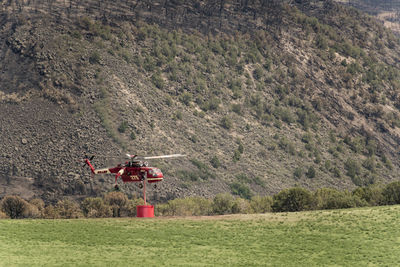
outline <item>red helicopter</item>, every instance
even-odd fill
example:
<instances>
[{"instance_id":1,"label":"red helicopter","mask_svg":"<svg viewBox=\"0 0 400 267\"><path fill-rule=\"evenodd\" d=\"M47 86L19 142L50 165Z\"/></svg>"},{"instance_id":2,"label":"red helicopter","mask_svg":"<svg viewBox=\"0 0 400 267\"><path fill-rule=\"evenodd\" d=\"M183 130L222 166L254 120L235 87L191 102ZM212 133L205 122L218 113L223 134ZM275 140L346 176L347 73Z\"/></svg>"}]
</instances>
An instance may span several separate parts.
<instances>
[{"instance_id":1,"label":"red helicopter","mask_svg":"<svg viewBox=\"0 0 400 267\"><path fill-rule=\"evenodd\" d=\"M160 159L165 158L182 157L186 155L178 154L166 155L158 156L142 157L135 155L126 154L130 160L122 164L118 164L116 167L97 169L96 170L90 161L94 158L94 154L92 157L85 156L84 159L85 165L82 166L88 165L90 167L92 174L108 174L112 173L115 174L115 189L119 190L117 183L118 178L121 177L124 183L131 182L144 182L138 186L141 188L145 185L145 179L149 183L154 183L159 182L163 180L163 175L160 169L153 167L148 166L148 163L144 160L151 159Z\"/></svg>"}]
</instances>

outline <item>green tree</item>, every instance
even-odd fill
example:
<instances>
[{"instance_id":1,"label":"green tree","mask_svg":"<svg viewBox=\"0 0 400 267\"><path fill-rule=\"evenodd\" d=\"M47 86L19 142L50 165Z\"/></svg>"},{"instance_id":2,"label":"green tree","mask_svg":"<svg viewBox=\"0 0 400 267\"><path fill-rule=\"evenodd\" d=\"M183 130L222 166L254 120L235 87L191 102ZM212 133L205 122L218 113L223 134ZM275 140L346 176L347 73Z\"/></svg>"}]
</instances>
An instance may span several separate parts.
<instances>
[{"instance_id":1,"label":"green tree","mask_svg":"<svg viewBox=\"0 0 400 267\"><path fill-rule=\"evenodd\" d=\"M222 165L221 164L218 157L215 155L211 158L210 162L211 164L214 168L218 168Z\"/></svg>"},{"instance_id":2,"label":"green tree","mask_svg":"<svg viewBox=\"0 0 400 267\"><path fill-rule=\"evenodd\" d=\"M306 174L307 177L310 178L314 178L316 174L316 171L314 167L312 166L310 166L307 171Z\"/></svg>"},{"instance_id":3,"label":"green tree","mask_svg":"<svg viewBox=\"0 0 400 267\"><path fill-rule=\"evenodd\" d=\"M218 215L235 213L236 212L238 208L235 200L233 196L229 194L225 193L226 194L219 194L214 197L212 205L212 209L214 214L220 214Z\"/></svg>"},{"instance_id":4,"label":"green tree","mask_svg":"<svg viewBox=\"0 0 400 267\"><path fill-rule=\"evenodd\" d=\"M273 211L280 212L291 212L298 211L307 210L311 208L312 201L312 197L311 193L307 190L299 187L292 188L283 190L277 194L273 198L273 206L272 204Z\"/></svg>"},{"instance_id":5,"label":"green tree","mask_svg":"<svg viewBox=\"0 0 400 267\"><path fill-rule=\"evenodd\" d=\"M250 199L252 195L252 194L249 187L243 184L238 182L235 182L230 185L233 194L242 197L240 198Z\"/></svg>"},{"instance_id":6,"label":"green tree","mask_svg":"<svg viewBox=\"0 0 400 267\"><path fill-rule=\"evenodd\" d=\"M400 183L398 180L397 182L393 182L389 184L387 184L383 190L382 194L383 198L383 203L387 205L391 205L400 204Z\"/></svg>"}]
</instances>

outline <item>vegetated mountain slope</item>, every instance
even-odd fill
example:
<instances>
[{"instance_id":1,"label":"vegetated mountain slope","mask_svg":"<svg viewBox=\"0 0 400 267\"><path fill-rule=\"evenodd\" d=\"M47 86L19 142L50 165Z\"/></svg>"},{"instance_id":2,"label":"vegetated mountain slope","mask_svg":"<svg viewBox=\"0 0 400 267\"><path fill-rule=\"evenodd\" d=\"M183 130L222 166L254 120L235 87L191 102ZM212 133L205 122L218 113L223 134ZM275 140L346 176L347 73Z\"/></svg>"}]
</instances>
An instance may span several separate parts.
<instances>
[{"instance_id":1,"label":"vegetated mountain slope","mask_svg":"<svg viewBox=\"0 0 400 267\"><path fill-rule=\"evenodd\" d=\"M102 2L100 7L94 2L68 4L60 1L53 4L34 2L29 5L3 5L1 17L1 67L0 80L1 106L1 138L2 194L18 191L28 196L36 194L52 201L65 196L84 196L103 192L111 187L114 179L110 176L90 178L89 171L76 162L86 153L98 155L94 162L96 166L103 166L110 162L105 156L122 155L126 152L146 155L184 152L188 158L151 162L163 170L166 178L161 188L148 192L153 201L192 195L209 196L226 191L246 197L256 194L273 193L290 186L352 188L357 185L390 181L398 178L399 163L396 149L399 143L399 41L392 33L368 16L329 1L308 1L304 4L289 5L280 1L256 3L198 1L194 2ZM139 190L133 185L124 185L123 190L130 194L138 194Z\"/></svg>"},{"instance_id":2,"label":"vegetated mountain slope","mask_svg":"<svg viewBox=\"0 0 400 267\"><path fill-rule=\"evenodd\" d=\"M396 0L381 1L377 0L338 0L338 1L352 6L370 14L374 16L380 20L383 21L384 25L392 30L397 34L400 34L400 2Z\"/></svg>"}]
</instances>

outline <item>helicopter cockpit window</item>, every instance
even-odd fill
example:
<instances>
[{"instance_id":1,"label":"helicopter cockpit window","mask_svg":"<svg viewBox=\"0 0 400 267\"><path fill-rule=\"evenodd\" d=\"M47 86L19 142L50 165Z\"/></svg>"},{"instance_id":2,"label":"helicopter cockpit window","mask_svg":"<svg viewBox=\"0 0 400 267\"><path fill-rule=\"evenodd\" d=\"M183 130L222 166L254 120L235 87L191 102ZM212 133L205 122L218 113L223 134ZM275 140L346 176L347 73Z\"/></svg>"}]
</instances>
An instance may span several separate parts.
<instances>
[{"instance_id":1,"label":"helicopter cockpit window","mask_svg":"<svg viewBox=\"0 0 400 267\"><path fill-rule=\"evenodd\" d=\"M161 173L160 169L154 168L155 169L150 169L149 172L150 175L159 175L157 174Z\"/></svg>"}]
</instances>

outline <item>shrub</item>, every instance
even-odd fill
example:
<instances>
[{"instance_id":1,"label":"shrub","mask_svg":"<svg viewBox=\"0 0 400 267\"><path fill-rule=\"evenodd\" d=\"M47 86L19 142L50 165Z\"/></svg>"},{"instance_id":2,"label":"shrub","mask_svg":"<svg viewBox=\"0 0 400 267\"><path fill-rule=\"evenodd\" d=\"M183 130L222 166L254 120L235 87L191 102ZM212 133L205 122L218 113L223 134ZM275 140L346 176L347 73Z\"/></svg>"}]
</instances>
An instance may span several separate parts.
<instances>
[{"instance_id":1,"label":"shrub","mask_svg":"<svg viewBox=\"0 0 400 267\"><path fill-rule=\"evenodd\" d=\"M231 189L233 194L238 196L242 198L249 199L251 198L252 194L249 187L241 183L235 182L236 183L232 183L230 186Z\"/></svg>"},{"instance_id":2,"label":"shrub","mask_svg":"<svg viewBox=\"0 0 400 267\"><path fill-rule=\"evenodd\" d=\"M205 102L201 105L201 109L204 111L212 110L216 110L218 109L220 104L220 100L216 97L211 97Z\"/></svg>"},{"instance_id":3,"label":"shrub","mask_svg":"<svg viewBox=\"0 0 400 267\"><path fill-rule=\"evenodd\" d=\"M136 199L128 200L127 204L122 207L120 212L121 217L135 217L137 214L137 210L136 206L139 205L144 205L144 200L140 198L134 198Z\"/></svg>"},{"instance_id":4,"label":"shrub","mask_svg":"<svg viewBox=\"0 0 400 267\"><path fill-rule=\"evenodd\" d=\"M257 66L253 72L253 75L254 79L259 80L261 80L262 77L264 72L262 68L259 66Z\"/></svg>"},{"instance_id":5,"label":"shrub","mask_svg":"<svg viewBox=\"0 0 400 267\"><path fill-rule=\"evenodd\" d=\"M211 158L210 162L211 164L214 168L218 168L222 165L221 164L218 157L215 155Z\"/></svg>"},{"instance_id":6,"label":"shrub","mask_svg":"<svg viewBox=\"0 0 400 267\"><path fill-rule=\"evenodd\" d=\"M236 209L234 213L245 214L251 213L252 211L249 200L241 198L236 198L235 201L235 207Z\"/></svg>"},{"instance_id":7,"label":"shrub","mask_svg":"<svg viewBox=\"0 0 400 267\"><path fill-rule=\"evenodd\" d=\"M67 219L75 218L79 218L83 217L82 211L81 210L78 204L72 201L65 199L63 200L59 200L56 205L55 207L55 211L56 215L60 218Z\"/></svg>"},{"instance_id":8,"label":"shrub","mask_svg":"<svg viewBox=\"0 0 400 267\"><path fill-rule=\"evenodd\" d=\"M93 51L89 58L89 62L92 64L99 64L101 60L101 56L100 55L97 51Z\"/></svg>"},{"instance_id":9,"label":"shrub","mask_svg":"<svg viewBox=\"0 0 400 267\"><path fill-rule=\"evenodd\" d=\"M99 198L85 198L81 205L82 206L82 210L85 216L91 218L98 218L111 217L112 215L112 211L111 207L104 204L103 199Z\"/></svg>"},{"instance_id":10,"label":"shrub","mask_svg":"<svg viewBox=\"0 0 400 267\"><path fill-rule=\"evenodd\" d=\"M18 196L5 196L2 200L0 204L1 210L8 216L12 219L23 218L23 215L26 209L27 209L28 203L23 199Z\"/></svg>"},{"instance_id":11,"label":"shrub","mask_svg":"<svg viewBox=\"0 0 400 267\"><path fill-rule=\"evenodd\" d=\"M127 121L123 121L123 123L122 121L118 128L118 130L120 133L124 133L128 127L128 123Z\"/></svg>"},{"instance_id":12,"label":"shrub","mask_svg":"<svg viewBox=\"0 0 400 267\"><path fill-rule=\"evenodd\" d=\"M293 174L294 178L299 179L303 176L303 169L300 165L300 167L298 167L294 170Z\"/></svg>"},{"instance_id":13,"label":"shrub","mask_svg":"<svg viewBox=\"0 0 400 267\"><path fill-rule=\"evenodd\" d=\"M309 133L307 133L303 135L301 139L302 142L307 143L311 143L312 141L312 135Z\"/></svg>"},{"instance_id":14,"label":"shrub","mask_svg":"<svg viewBox=\"0 0 400 267\"><path fill-rule=\"evenodd\" d=\"M310 166L307 171L306 174L307 177L310 178L310 179L315 177L316 173L316 171L314 167L312 166Z\"/></svg>"},{"instance_id":15,"label":"shrub","mask_svg":"<svg viewBox=\"0 0 400 267\"><path fill-rule=\"evenodd\" d=\"M393 168L393 166L391 160L385 155L383 155L382 158L382 162L384 163L385 167L389 169L390 170L394 169Z\"/></svg>"},{"instance_id":16,"label":"shrub","mask_svg":"<svg viewBox=\"0 0 400 267\"><path fill-rule=\"evenodd\" d=\"M212 204L212 208L213 214L220 214L218 215L227 214L231 214L236 212L238 208L234 198L232 195L225 193L223 194L219 194L214 197Z\"/></svg>"},{"instance_id":17,"label":"shrub","mask_svg":"<svg viewBox=\"0 0 400 267\"><path fill-rule=\"evenodd\" d=\"M53 205L49 205L45 207L42 213L42 217L46 219L55 219L60 218L60 217L57 211Z\"/></svg>"},{"instance_id":18,"label":"shrub","mask_svg":"<svg viewBox=\"0 0 400 267\"><path fill-rule=\"evenodd\" d=\"M240 160L241 156L241 154L239 150L235 150L234 153L233 157L233 161L236 162Z\"/></svg>"},{"instance_id":19,"label":"shrub","mask_svg":"<svg viewBox=\"0 0 400 267\"><path fill-rule=\"evenodd\" d=\"M391 205L400 204L400 183L398 180L397 182L393 182L385 186L382 193L383 200L383 204L387 205Z\"/></svg>"},{"instance_id":20,"label":"shrub","mask_svg":"<svg viewBox=\"0 0 400 267\"><path fill-rule=\"evenodd\" d=\"M105 195L104 198L104 202L108 205L112 207L113 217L121 217L121 209L128 203L128 199L126 195L124 193L113 191L115 192L110 192Z\"/></svg>"},{"instance_id":21,"label":"shrub","mask_svg":"<svg viewBox=\"0 0 400 267\"><path fill-rule=\"evenodd\" d=\"M179 100L187 106L189 106L191 102L193 97L191 93L187 92L186 92L182 93L182 94L179 99L181 99Z\"/></svg>"},{"instance_id":22,"label":"shrub","mask_svg":"<svg viewBox=\"0 0 400 267\"><path fill-rule=\"evenodd\" d=\"M181 111L178 110L175 114L175 118L178 120L182 120L183 116Z\"/></svg>"},{"instance_id":23,"label":"shrub","mask_svg":"<svg viewBox=\"0 0 400 267\"><path fill-rule=\"evenodd\" d=\"M233 112L234 112L239 115L242 115L242 108L241 104L232 104L231 108Z\"/></svg>"},{"instance_id":24,"label":"shrub","mask_svg":"<svg viewBox=\"0 0 400 267\"><path fill-rule=\"evenodd\" d=\"M45 204L43 200L39 198L35 198L33 199L32 199L28 202L31 204L37 207L39 211L43 211L45 207Z\"/></svg>"},{"instance_id":25,"label":"shrub","mask_svg":"<svg viewBox=\"0 0 400 267\"><path fill-rule=\"evenodd\" d=\"M161 73L157 73L153 74L151 78L153 83L156 87L160 89L164 88L165 84L165 83L163 79L160 74Z\"/></svg>"},{"instance_id":26,"label":"shrub","mask_svg":"<svg viewBox=\"0 0 400 267\"><path fill-rule=\"evenodd\" d=\"M260 197L262 196L255 196L251 198L250 205L251 211L254 213L264 213L272 211L272 207L273 201L272 197L268 196Z\"/></svg>"},{"instance_id":27,"label":"shrub","mask_svg":"<svg viewBox=\"0 0 400 267\"><path fill-rule=\"evenodd\" d=\"M210 215L212 212L212 202L211 200L198 197L188 197L190 198L178 199L170 200L167 204L159 205L158 212L160 215L167 216L193 216Z\"/></svg>"},{"instance_id":28,"label":"shrub","mask_svg":"<svg viewBox=\"0 0 400 267\"><path fill-rule=\"evenodd\" d=\"M241 142L240 140L238 144L238 149L236 149L240 152L239 153L243 154L244 150L244 147L242 143Z\"/></svg>"},{"instance_id":29,"label":"shrub","mask_svg":"<svg viewBox=\"0 0 400 267\"><path fill-rule=\"evenodd\" d=\"M346 191L344 192L333 189L327 188L322 188L315 191L314 196L314 209L335 209L350 208L360 206L365 206L367 203L360 200L360 198L351 194L351 193Z\"/></svg>"},{"instance_id":30,"label":"shrub","mask_svg":"<svg viewBox=\"0 0 400 267\"><path fill-rule=\"evenodd\" d=\"M360 164L359 166L358 162L350 158L349 157L345 163L345 168L347 172L346 174L354 180L354 178L358 175L360 175L361 171Z\"/></svg>"},{"instance_id":31,"label":"shrub","mask_svg":"<svg viewBox=\"0 0 400 267\"><path fill-rule=\"evenodd\" d=\"M273 196L273 206L272 204L273 211L280 212L289 212L306 210L310 209L312 202L312 197L311 193L307 190L303 188L296 187L294 188L286 189Z\"/></svg>"},{"instance_id":32,"label":"shrub","mask_svg":"<svg viewBox=\"0 0 400 267\"><path fill-rule=\"evenodd\" d=\"M221 126L226 129L228 130L232 128L233 124L230 118L229 118L225 116L221 119Z\"/></svg>"},{"instance_id":33,"label":"shrub","mask_svg":"<svg viewBox=\"0 0 400 267\"><path fill-rule=\"evenodd\" d=\"M328 43L325 37L326 36L324 36L320 34L319 33L316 37L315 44L316 42L316 46L322 50L326 50L328 47Z\"/></svg>"},{"instance_id":34,"label":"shrub","mask_svg":"<svg viewBox=\"0 0 400 267\"><path fill-rule=\"evenodd\" d=\"M382 188L375 185L371 185L369 186L356 188L352 193L356 196L362 200L367 202L370 206L375 206L379 205L383 203L383 196L382 194L383 190Z\"/></svg>"},{"instance_id":35,"label":"shrub","mask_svg":"<svg viewBox=\"0 0 400 267\"><path fill-rule=\"evenodd\" d=\"M374 157L369 157L363 161L362 166L372 172L375 172L376 168L376 163Z\"/></svg>"},{"instance_id":36,"label":"shrub","mask_svg":"<svg viewBox=\"0 0 400 267\"><path fill-rule=\"evenodd\" d=\"M8 216L4 213L4 212L0 210L0 219L6 219L10 217Z\"/></svg>"},{"instance_id":37,"label":"shrub","mask_svg":"<svg viewBox=\"0 0 400 267\"><path fill-rule=\"evenodd\" d=\"M28 203L27 203L26 207L23 213L23 218L39 218L41 217L41 213L38 207L32 204Z\"/></svg>"}]
</instances>

